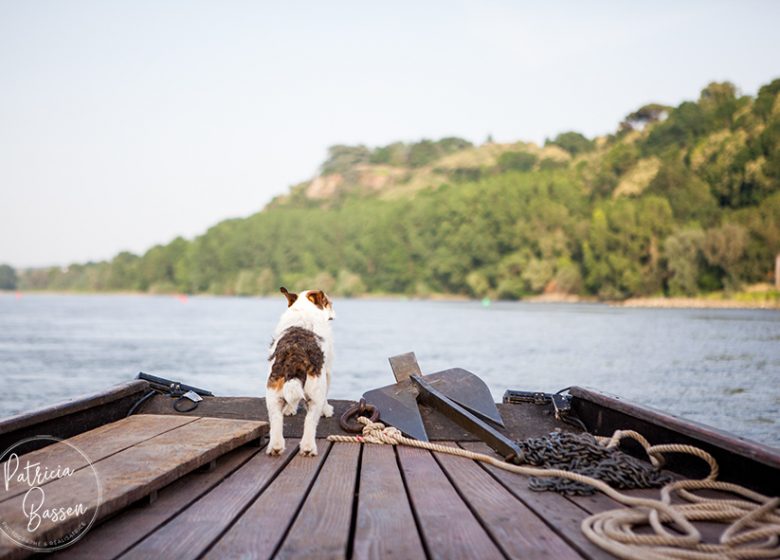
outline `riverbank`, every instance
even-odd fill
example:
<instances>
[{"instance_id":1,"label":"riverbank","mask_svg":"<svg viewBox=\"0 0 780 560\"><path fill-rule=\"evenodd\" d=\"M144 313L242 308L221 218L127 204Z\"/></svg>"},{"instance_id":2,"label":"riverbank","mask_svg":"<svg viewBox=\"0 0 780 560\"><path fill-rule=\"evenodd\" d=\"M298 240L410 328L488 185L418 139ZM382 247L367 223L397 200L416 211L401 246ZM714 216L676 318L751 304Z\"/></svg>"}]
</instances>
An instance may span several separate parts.
<instances>
[{"instance_id":1,"label":"riverbank","mask_svg":"<svg viewBox=\"0 0 780 560\"><path fill-rule=\"evenodd\" d=\"M613 303L613 305L624 307L639 308L674 308L679 309L686 308L737 309L769 309L780 310L780 300L776 299L772 300L768 299L764 300L738 299L732 298L722 299L700 298L659 297L655 298L631 298L622 302Z\"/></svg>"},{"instance_id":2,"label":"riverbank","mask_svg":"<svg viewBox=\"0 0 780 560\"><path fill-rule=\"evenodd\" d=\"M760 283L744 287L742 291L729 293L725 292L716 292L695 297L679 297L667 298L663 297L639 298L630 298L620 304L626 307L664 308L731 308L754 309L780 309L780 290L775 289L771 284Z\"/></svg>"},{"instance_id":3,"label":"riverbank","mask_svg":"<svg viewBox=\"0 0 780 560\"><path fill-rule=\"evenodd\" d=\"M543 294L535 296L529 296L520 300L525 303L544 304L595 304L599 303L616 307L642 308L699 309L767 309L780 310L780 291L772 290L749 290L729 295L720 292L694 297L640 297L619 301L604 301L592 296L583 296L567 294ZM273 298L275 295L253 296L242 296L207 294L153 294L146 292L80 292L36 290L32 291L0 291L0 295L4 295L19 298L29 295L60 295L97 296L114 295L144 297L169 297L185 300L190 297L244 297ZM457 294L432 293L424 296L383 293L369 293L348 297L337 297L337 299L350 299L376 301L408 300L416 301L460 302L479 301L479 299ZM503 300L491 300L487 298L481 300L486 305Z\"/></svg>"}]
</instances>

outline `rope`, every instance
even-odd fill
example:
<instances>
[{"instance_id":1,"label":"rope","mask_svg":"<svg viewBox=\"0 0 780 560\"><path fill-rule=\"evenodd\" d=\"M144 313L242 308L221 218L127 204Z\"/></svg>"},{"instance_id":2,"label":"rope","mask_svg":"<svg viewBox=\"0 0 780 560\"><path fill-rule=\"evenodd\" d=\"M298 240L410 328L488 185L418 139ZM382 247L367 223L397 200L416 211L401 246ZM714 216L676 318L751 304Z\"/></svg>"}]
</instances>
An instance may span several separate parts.
<instances>
[{"instance_id":1,"label":"rope","mask_svg":"<svg viewBox=\"0 0 780 560\"><path fill-rule=\"evenodd\" d=\"M507 471L534 477L559 477L590 485L628 508L620 508L591 515L582 521L581 528L586 537L596 545L617 557L629 560L652 560L671 559L692 560L780 558L780 498L771 498L738 485L717 481L718 465L713 456L698 448L683 444L652 445L639 433L632 431L616 431L611 438L598 438L599 443L608 447L618 446L623 438L632 438L642 445L653 465L660 468L664 462L664 454L685 453L698 457L709 465L710 473L702 480L677 480L661 488L659 500L622 494L600 480L574 472L557 469L544 469L507 463L495 457L454 447L407 438L397 429L359 416L356 420L363 425L363 434L358 436L331 435L327 439L332 442L401 445L452 455L483 462ZM693 521L704 521L728 524L717 544L704 543ZM714 499L695 494L699 490L716 490L736 495L738 499ZM636 529L649 526L653 533L640 533ZM672 503L673 496L688 503Z\"/></svg>"}]
</instances>

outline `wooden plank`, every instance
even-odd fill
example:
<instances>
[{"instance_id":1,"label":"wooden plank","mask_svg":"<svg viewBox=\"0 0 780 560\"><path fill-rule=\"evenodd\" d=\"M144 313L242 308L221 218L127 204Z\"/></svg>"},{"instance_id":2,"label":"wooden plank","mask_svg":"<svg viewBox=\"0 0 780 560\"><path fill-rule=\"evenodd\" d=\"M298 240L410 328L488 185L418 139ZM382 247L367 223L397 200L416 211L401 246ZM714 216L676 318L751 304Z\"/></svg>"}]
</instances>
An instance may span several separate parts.
<instances>
[{"instance_id":1,"label":"wooden plank","mask_svg":"<svg viewBox=\"0 0 780 560\"><path fill-rule=\"evenodd\" d=\"M329 451L331 444L325 441L318 441L319 456L314 458L297 455L289 462L273 481L220 538L208 552L204 558L219 560L223 558L270 558L287 533L291 523L301 506L322 463ZM288 447L297 447L288 441Z\"/></svg>"},{"instance_id":2,"label":"wooden plank","mask_svg":"<svg viewBox=\"0 0 780 560\"><path fill-rule=\"evenodd\" d=\"M360 486L356 526L353 542L353 557L363 559L395 558L409 560L425 559L425 552L419 535L397 463L395 449L391 446L365 445L362 454L360 474Z\"/></svg>"},{"instance_id":3,"label":"wooden plank","mask_svg":"<svg viewBox=\"0 0 780 560\"><path fill-rule=\"evenodd\" d=\"M347 553L356 484L359 466L360 445L352 444L334 444L316 479L312 488L280 549L275 557L281 560L302 558L313 559L346 559Z\"/></svg>"},{"instance_id":4,"label":"wooden plank","mask_svg":"<svg viewBox=\"0 0 780 560\"><path fill-rule=\"evenodd\" d=\"M397 451L407 490L428 552L431 557L444 559L475 558L485 559L496 558L504 558L502 554L452 486L429 451L400 446Z\"/></svg>"},{"instance_id":5,"label":"wooden plank","mask_svg":"<svg viewBox=\"0 0 780 560\"><path fill-rule=\"evenodd\" d=\"M60 560L101 560L117 557L149 534L158 529L189 505L205 494L261 450L256 446L246 446L235 450L218 459L215 469L207 472L195 471L181 478L159 491L158 499L152 504L146 504L128 508L107 522L91 530L76 544L52 556Z\"/></svg>"},{"instance_id":6,"label":"wooden plank","mask_svg":"<svg viewBox=\"0 0 780 560\"><path fill-rule=\"evenodd\" d=\"M115 386L96 393L4 419L0 421L0 450L4 450L21 441L34 436L45 434L64 439L125 417L130 409L149 389L144 381L134 381ZM37 440L28 442L20 452L25 453L44 446L49 443Z\"/></svg>"},{"instance_id":7,"label":"wooden plank","mask_svg":"<svg viewBox=\"0 0 780 560\"><path fill-rule=\"evenodd\" d=\"M280 457L270 457L264 453L259 453L229 477L166 524L140 542L121 557L122 559L175 558L182 560L199 558L270 483L279 472L284 470L289 458L297 452L297 441L288 441L285 453ZM254 526L252 530L262 532L263 528Z\"/></svg>"},{"instance_id":8,"label":"wooden plank","mask_svg":"<svg viewBox=\"0 0 780 560\"><path fill-rule=\"evenodd\" d=\"M565 496L572 502L588 513L597 513L623 507L623 505L600 492L591 495ZM624 490L616 489L619 491L628 495L638 497L653 499L659 499L660 495L659 489L644 489Z\"/></svg>"},{"instance_id":9,"label":"wooden plank","mask_svg":"<svg viewBox=\"0 0 780 560\"><path fill-rule=\"evenodd\" d=\"M506 555L512 558L581 558L580 554L573 549L532 511L512 494L474 461L445 454L435 453L437 460L461 495L481 521L494 540ZM449 442L445 445L457 447L454 443Z\"/></svg>"},{"instance_id":10,"label":"wooden plank","mask_svg":"<svg viewBox=\"0 0 780 560\"><path fill-rule=\"evenodd\" d=\"M550 492L535 492L528 489L528 478L484 463L478 464L487 471L538 516L553 530L581 554L588 558L608 559L613 557L592 544L581 532L580 525L583 519L587 517L586 512L563 496ZM465 442L458 444L464 448L473 451L486 454L494 454L488 446L482 443Z\"/></svg>"},{"instance_id":11,"label":"wooden plank","mask_svg":"<svg viewBox=\"0 0 780 560\"><path fill-rule=\"evenodd\" d=\"M104 518L231 450L259 437L267 428L264 423L210 418L201 418L110 456L93 464L102 488L102 497L98 511L99 519ZM73 517L58 523L44 518L36 534L52 540L70 532L84 519L89 519L96 506L91 498L96 490L93 470L87 468L77 471L71 476L46 484L46 507L59 504L72 505L75 500L85 500L86 513L84 517ZM0 503L0 519L25 526L22 504L24 494ZM0 545L0 558L20 555L20 549L7 540Z\"/></svg>"},{"instance_id":12,"label":"wooden plank","mask_svg":"<svg viewBox=\"0 0 780 560\"><path fill-rule=\"evenodd\" d=\"M138 415L122 419L68 439L67 442L76 446L93 464L109 456L164 433L195 421L197 418L167 416ZM83 468L88 465L87 460L65 443L56 443L24 455L19 459L32 463L39 463L50 467L60 465L66 466L75 471ZM27 487L20 486L0 494L0 503L27 491ZM5 463L0 463L0 470L4 469Z\"/></svg>"}]
</instances>

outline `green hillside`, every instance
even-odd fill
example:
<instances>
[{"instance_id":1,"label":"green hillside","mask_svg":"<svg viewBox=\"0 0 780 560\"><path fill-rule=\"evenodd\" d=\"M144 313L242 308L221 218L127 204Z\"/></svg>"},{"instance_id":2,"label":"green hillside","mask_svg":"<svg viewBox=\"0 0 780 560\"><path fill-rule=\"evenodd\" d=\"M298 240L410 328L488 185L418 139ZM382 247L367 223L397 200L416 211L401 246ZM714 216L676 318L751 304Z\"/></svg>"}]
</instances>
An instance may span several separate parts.
<instances>
[{"instance_id":1,"label":"green hillside","mask_svg":"<svg viewBox=\"0 0 780 560\"><path fill-rule=\"evenodd\" d=\"M221 222L193 240L178 238L140 256L122 252L109 262L76 264L69 267L18 271L18 288L90 291L124 290L252 295L274 292L282 284L296 290L314 286L341 295L384 293L423 295L441 293L512 299L542 293L590 295L605 299L655 295L693 295L773 280L774 256L780 252L780 78L761 88L756 98L741 96L731 83L708 84L697 101L687 101L674 108L651 103L628 115L611 136L589 139L575 132L563 133L539 146L530 143L473 145L458 138L374 147L333 146L317 178L295 186L253 216Z\"/></svg>"}]
</instances>

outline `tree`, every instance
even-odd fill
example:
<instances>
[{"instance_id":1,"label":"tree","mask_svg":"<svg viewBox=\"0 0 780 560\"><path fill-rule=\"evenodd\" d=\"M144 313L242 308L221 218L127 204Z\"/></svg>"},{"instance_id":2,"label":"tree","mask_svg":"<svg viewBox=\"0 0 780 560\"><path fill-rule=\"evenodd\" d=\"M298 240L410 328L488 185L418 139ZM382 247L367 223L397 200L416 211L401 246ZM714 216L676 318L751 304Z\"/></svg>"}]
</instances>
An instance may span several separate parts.
<instances>
[{"instance_id":1,"label":"tree","mask_svg":"<svg viewBox=\"0 0 780 560\"><path fill-rule=\"evenodd\" d=\"M761 119L766 120L772 115L776 102L777 96L780 91L780 78L774 80L769 84L763 86L759 89L758 94L753 106L753 113L759 116Z\"/></svg>"},{"instance_id":2,"label":"tree","mask_svg":"<svg viewBox=\"0 0 780 560\"><path fill-rule=\"evenodd\" d=\"M668 286L669 294L673 296L693 296L699 291L698 282L702 258L701 251L705 236L704 232L700 229L687 229L667 237L664 243L664 252L669 273Z\"/></svg>"},{"instance_id":3,"label":"tree","mask_svg":"<svg viewBox=\"0 0 780 560\"><path fill-rule=\"evenodd\" d=\"M425 140L412 144L409 149L408 158L408 163L410 167L422 167L438 159L440 154L436 144L432 140Z\"/></svg>"},{"instance_id":4,"label":"tree","mask_svg":"<svg viewBox=\"0 0 780 560\"><path fill-rule=\"evenodd\" d=\"M711 225L713 220L718 214L718 204L711 191L709 184L694 173L677 158L669 158L664 160L658 172L649 185L646 192L662 196L668 200L676 219L683 223L694 221L706 226Z\"/></svg>"},{"instance_id":5,"label":"tree","mask_svg":"<svg viewBox=\"0 0 780 560\"><path fill-rule=\"evenodd\" d=\"M627 115L621 124L630 129L643 129L646 125L664 120L668 115L671 107L656 103L651 103L641 107L637 110Z\"/></svg>"},{"instance_id":6,"label":"tree","mask_svg":"<svg viewBox=\"0 0 780 560\"><path fill-rule=\"evenodd\" d=\"M643 144L646 155L653 155L662 154L668 150L678 149L691 146L697 140L712 129L712 121L699 104L692 102L684 102L672 111L667 119L653 126Z\"/></svg>"},{"instance_id":7,"label":"tree","mask_svg":"<svg viewBox=\"0 0 780 560\"><path fill-rule=\"evenodd\" d=\"M498 159L498 167L502 172L511 171L528 171L532 169L538 158L533 154L521 151L509 151L501 154Z\"/></svg>"},{"instance_id":8,"label":"tree","mask_svg":"<svg viewBox=\"0 0 780 560\"><path fill-rule=\"evenodd\" d=\"M560 133L552 140L546 140L544 145L556 145L567 151L573 156L593 150L595 146L594 142L590 140L579 132L570 131L568 132Z\"/></svg>"},{"instance_id":9,"label":"tree","mask_svg":"<svg viewBox=\"0 0 780 560\"><path fill-rule=\"evenodd\" d=\"M339 271L335 288L335 294L341 296L350 297L362 295L367 290L360 276L347 270L343 269Z\"/></svg>"},{"instance_id":10,"label":"tree","mask_svg":"<svg viewBox=\"0 0 780 560\"><path fill-rule=\"evenodd\" d=\"M737 88L732 82L712 82L705 87L701 92L699 100L699 104L702 108L709 116L713 128L724 126L730 126L734 115L740 105Z\"/></svg>"},{"instance_id":11,"label":"tree","mask_svg":"<svg viewBox=\"0 0 780 560\"><path fill-rule=\"evenodd\" d=\"M0 264L0 290L16 290L18 281L16 270L9 265L5 264Z\"/></svg>"},{"instance_id":12,"label":"tree","mask_svg":"<svg viewBox=\"0 0 780 560\"><path fill-rule=\"evenodd\" d=\"M335 145L328 148L328 157L321 167L321 171L323 175L345 172L359 164L369 162L371 155L370 149L362 145L357 146L339 145Z\"/></svg>"},{"instance_id":13,"label":"tree","mask_svg":"<svg viewBox=\"0 0 780 560\"><path fill-rule=\"evenodd\" d=\"M395 166L406 166L408 155L408 148L403 142L397 142L388 145L376 148L371 154L369 161L375 164L383 164Z\"/></svg>"},{"instance_id":14,"label":"tree","mask_svg":"<svg viewBox=\"0 0 780 560\"><path fill-rule=\"evenodd\" d=\"M110 271L108 277L108 289L115 290L128 290L130 291L139 289L139 272L138 267L140 259L136 254L124 251L114 257L111 262Z\"/></svg>"},{"instance_id":15,"label":"tree","mask_svg":"<svg viewBox=\"0 0 780 560\"><path fill-rule=\"evenodd\" d=\"M457 137L444 137L436 143L441 154L445 155L466 149L472 147L472 143L464 139Z\"/></svg>"},{"instance_id":16,"label":"tree","mask_svg":"<svg viewBox=\"0 0 780 560\"><path fill-rule=\"evenodd\" d=\"M739 283L739 270L737 266L745 251L748 239L747 230L742 226L730 223L726 223L721 226L707 230L703 245L703 253L709 264L719 267L723 271L724 281L724 287L729 290L736 289Z\"/></svg>"}]
</instances>

